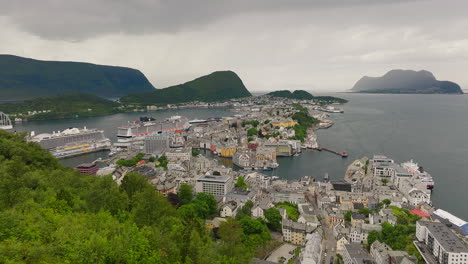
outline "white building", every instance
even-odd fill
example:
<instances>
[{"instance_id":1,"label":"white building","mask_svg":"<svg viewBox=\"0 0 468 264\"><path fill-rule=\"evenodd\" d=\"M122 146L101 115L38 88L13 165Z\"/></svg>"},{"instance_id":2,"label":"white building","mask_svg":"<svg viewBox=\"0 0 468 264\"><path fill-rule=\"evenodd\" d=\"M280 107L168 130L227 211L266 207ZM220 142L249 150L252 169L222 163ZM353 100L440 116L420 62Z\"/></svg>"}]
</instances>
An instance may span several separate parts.
<instances>
[{"instance_id":1,"label":"white building","mask_svg":"<svg viewBox=\"0 0 468 264\"><path fill-rule=\"evenodd\" d=\"M195 187L197 193L201 192L218 196L223 196L231 190L233 185L233 181L231 177L227 176L204 175L197 179Z\"/></svg>"},{"instance_id":2,"label":"white building","mask_svg":"<svg viewBox=\"0 0 468 264\"><path fill-rule=\"evenodd\" d=\"M468 248L463 243L445 224L438 222L418 221L416 224L416 237L418 241L424 243L439 263L448 264L468 264Z\"/></svg>"},{"instance_id":3,"label":"white building","mask_svg":"<svg viewBox=\"0 0 468 264\"><path fill-rule=\"evenodd\" d=\"M301 260L301 264L316 264L320 263L322 250L322 235L316 232L312 234L307 234L306 239L307 241L304 248L302 252Z\"/></svg>"},{"instance_id":4,"label":"white building","mask_svg":"<svg viewBox=\"0 0 468 264\"><path fill-rule=\"evenodd\" d=\"M238 214L237 213L239 207L237 203L233 201L229 201L221 206L220 215L220 216L224 218L229 217L234 217Z\"/></svg>"}]
</instances>

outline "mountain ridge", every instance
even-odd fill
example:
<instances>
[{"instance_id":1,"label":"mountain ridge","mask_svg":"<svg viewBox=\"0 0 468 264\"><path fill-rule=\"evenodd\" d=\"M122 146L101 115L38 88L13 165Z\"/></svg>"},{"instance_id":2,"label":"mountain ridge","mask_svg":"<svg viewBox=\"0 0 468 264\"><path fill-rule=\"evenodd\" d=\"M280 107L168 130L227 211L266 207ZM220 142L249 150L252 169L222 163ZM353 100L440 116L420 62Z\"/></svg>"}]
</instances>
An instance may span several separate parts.
<instances>
[{"instance_id":1,"label":"mountain ridge","mask_svg":"<svg viewBox=\"0 0 468 264\"><path fill-rule=\"evenodd\" d=\"M84 62L64 61L48 61L22 57L8 54L0 54L0 100L21 100L50 95L84 93L93 94L104 98L118 97L134 93L156 90L153 86L142 72L136 69L126 67L116 66L102 65Z\"/></svg>"},{"instance_id":2,"label":"mountain ridge","mask_svg":"<svg viewBox=\"0 0 468 264\"><path fill-rule=\"evenodd\" d=\"M251 94L247 89L240 78L235 72L227 70L228 71L216 71L207 75L201 76L191 81L149 92L129 95L121 98L120 101L125 104L134 104L149 105L182 103L192 101L200 101L211 102L251 96Z\"/></svg>"},{"instance_id":3,"label":"mountain ridge","mask_svg":"<svg viewBox=\"0 0 468 264\"><path fill-rule=\"evenodd\" d=\"M374 77L364 76L356 82L351 91L363 93L390 93L413 94L463 94L463 92L458 84L448 81L438 81L433 74L426 70L415 71L413 70L408 70L394 69L379 77Z\"/></svg>"}]
</instances>

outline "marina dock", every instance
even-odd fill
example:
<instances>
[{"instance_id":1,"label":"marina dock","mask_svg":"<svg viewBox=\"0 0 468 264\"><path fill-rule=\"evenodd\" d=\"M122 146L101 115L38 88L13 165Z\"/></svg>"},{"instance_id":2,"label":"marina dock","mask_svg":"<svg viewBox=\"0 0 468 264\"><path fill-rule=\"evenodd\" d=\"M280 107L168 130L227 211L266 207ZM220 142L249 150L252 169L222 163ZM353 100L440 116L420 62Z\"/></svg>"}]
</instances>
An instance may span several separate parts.
<instances>
[{"instance_id":1,"label":"marina dock","mask_svg":"<svg viewBox=\"0 0 468 264\"><path fill-rule=\"evenodd\" d=\"M317 150L322 151L322 150L327 151L334 154L338 155L344 158L348 156L348 153L345 151L340 152L324 147L321 147L317 148Z\"/></svg>"}]
</instances>

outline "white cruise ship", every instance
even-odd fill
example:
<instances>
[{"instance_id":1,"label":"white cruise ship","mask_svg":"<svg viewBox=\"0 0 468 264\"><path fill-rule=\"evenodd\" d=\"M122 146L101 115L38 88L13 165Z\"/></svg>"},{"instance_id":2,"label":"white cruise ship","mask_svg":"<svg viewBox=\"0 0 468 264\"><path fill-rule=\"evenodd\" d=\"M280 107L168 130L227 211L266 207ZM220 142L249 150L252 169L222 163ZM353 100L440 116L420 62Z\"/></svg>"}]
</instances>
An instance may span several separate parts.
<instances>
[{"instance_id":1,"label":"white cruise ship","mask_svg":"<svg viewBox=\"0 0 468 264\"><path fill-rule=\"evenodd\" d=\"M92 129L82 128L84 129L74 128L69 128L60 132L46 133L36 135L32 131L30 137L28 137L28 141L38 143L42 147L50 151L56 158L63 158L112 148L111 147L111 141L104 136L103 130Z\"/></svg>"},{"instance_id":2,"label":"white cruise ship","mask_svg":"<svg viewBox=\"0 0 468 264\"><path fill-rule=\"evenodd\" d=\"M424 171L424 169L412 160L411 160L401 164L401 166L407 170L412 174L413 174L413 178L415 181L415 183L418 183L426 186L427 189L433 189L434 187L434 182L432 176L428 173Z\"/></svg>"},{"instance_id":3,"label":"white cruise ship","mask_svg":"<svg viewBox=\"0 0 468 264\"><path fill-rule=\"evenodd\" d=\"M143 140L146 136L158 134L173 133L179 131L183 131L189 129L190 125L188 120L186 117L178 116L174 116L160 121L156 121L153 119L144 118L140 118L140 121L136 121L130 122L126 125L118 127L117 137L119 143L128 143L137 140Z\"/></svg>"}]
</instances>

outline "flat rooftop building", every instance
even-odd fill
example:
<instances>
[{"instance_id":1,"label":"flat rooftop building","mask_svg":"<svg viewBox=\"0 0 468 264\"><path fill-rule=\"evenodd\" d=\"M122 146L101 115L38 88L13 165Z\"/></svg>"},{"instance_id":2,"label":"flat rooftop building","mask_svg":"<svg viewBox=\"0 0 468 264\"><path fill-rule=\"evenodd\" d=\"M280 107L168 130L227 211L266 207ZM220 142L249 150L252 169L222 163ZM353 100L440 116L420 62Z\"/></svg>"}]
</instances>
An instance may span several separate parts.
<instances>
[{"instance_id":1,"label":"flat rooftop building","mask_svg":"<svg viewBox=\"0 0 468 264\"><path fill-rule=\"evenodd\" d=\"M425 244L438 261L439 263L448 264L464 264L468 263L468 248L445 224L438 222L418 221L416 225L416 236L417 240Z\"/></svg>"},{"instance_id":2,"label":"flat rooftop building","mask_svg":"<svg viewBox=\"0 0 468 264\"><path fill-rule=\"evenodd\" d=\"M197 179L195 188L197 193L201 192L218 196L223 196L227 194L231 190L233 185L233 181L231 177L227 176L207 175L203 175Z\"/></svg>"}]
</instances>

